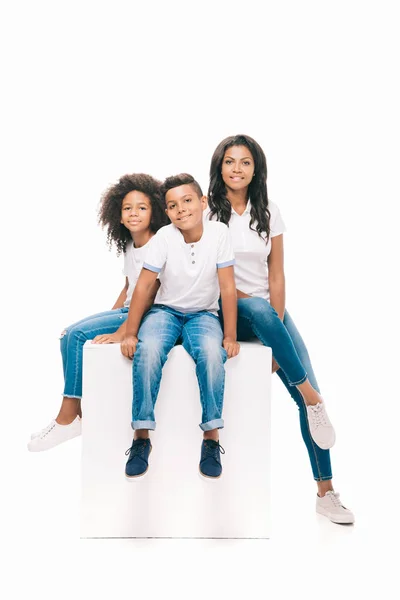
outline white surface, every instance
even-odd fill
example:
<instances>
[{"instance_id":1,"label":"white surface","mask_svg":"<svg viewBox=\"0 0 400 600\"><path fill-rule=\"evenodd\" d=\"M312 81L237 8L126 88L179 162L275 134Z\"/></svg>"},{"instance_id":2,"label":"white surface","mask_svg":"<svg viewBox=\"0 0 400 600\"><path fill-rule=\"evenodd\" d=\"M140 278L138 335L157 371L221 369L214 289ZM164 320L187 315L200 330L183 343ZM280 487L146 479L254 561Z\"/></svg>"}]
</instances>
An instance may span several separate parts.
<instances>
[{"instance_id":1,"label":"white surface","mask_svg":"<svg viewBox=\"0 0 400 600\"><path fill-rule=\"evenodd\" d=\"M84 349L84 374L82 436L82 537L145 537L266 538L270 532L270 374L271 350L258 343L244 343L238 356L227 361L223 417L226 427L220 431L220 441L226 452L222 457L223 473L220 479L213 481L200 477L198 469L202 433L198 425L201 421L201 409L194 362L181 345L173 348L165 365L155 412L157 427L151 435L153 449L150 455L148 474L135 480L126 480L124 470L126 461L125 450L130 447L133 435L131 427L132 377L132 362L121 355L119 345L97 345L86 342ZM251 441L244 433L250 426L252 431Z\"/></svg>"},{"instance_id":2,"label":"white surface","mask_svg":"<svg viewBox=\"0 0 400 600\"><path fill-rule=\"evenodd\" d=\"M2 465L1 534L4 597L52 600L124 597L128 594L155 598L197 599L212 594L223 600L240 597L321 600L398 596L398 475L400 405L397 378L399 359L398 215L400 194L399 158L398 3L337 0L334 5L316 0L266 2L160 3L21 0L4 4L0 21L3 61L1 198L2 202L2 336L3 344L1 461ZM85 316L111 307L123 285L122 264L107 249L96 221L96 207L101 191L123 173L141 170L162 177L181 171L193 172L206 189L210 155L223 136L242 131L254 136L267 150L269 196L279 205L289 232L284 235L288 307L306 341L337 432L337 441L332 453L335 486L357 517L355 528L337 527L314 514L315 486L298 426L296 407L277 378L273 376L272 485L272 535L270 540L79 540L80 439L45 453L30 455L25 448L31 432L45 426L58 410L63 385L58 340L62 328Z\"/></svg>"}]
</instances>

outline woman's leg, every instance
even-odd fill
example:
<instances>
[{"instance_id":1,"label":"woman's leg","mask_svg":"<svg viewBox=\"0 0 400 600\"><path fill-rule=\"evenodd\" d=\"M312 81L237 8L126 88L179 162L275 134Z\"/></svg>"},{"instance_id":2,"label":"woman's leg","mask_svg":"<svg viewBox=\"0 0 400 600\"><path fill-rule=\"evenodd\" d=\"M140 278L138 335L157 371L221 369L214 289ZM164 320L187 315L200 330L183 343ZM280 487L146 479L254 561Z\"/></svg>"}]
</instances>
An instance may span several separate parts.
<instances>
[{"instance_id":1,"label":"woman's leg","mask_svg":"<svg viewBox=\"0 0 400 600\"><path fill-rule=\"evenodd\" d=\"M331 480L332 474L330 456L329 450L323 450L315 443L310 434L308 423L306 407L301 393L294 387L290 385L282 369L278 369L277 373L283 383L291 396L298 406L299 412L300 424L302 436L308 451L314 478L317 482L319 494L324 495L326 491L333 489ZM314 373L309 355L305 344L292 319L287 311L285 311L283 322L291 338L299 358L307 372L310 382L315 389L320 392L319 386Z\"/></svg>"},{"instance_id":2,"label":"woman's leg","mask_svg":"<svg viewBox=\"0 0 400 600\"><path fill-rule=\"evenodd\" d=\"M272 352L280 367L280 377L288 387L293 398L298 405L300 412L300 419L302 435L308 449L315 479L331 479L329 456L320 457L320 452L324 452L311 437L306 405L307 401L307 395L304 391L304 385L308 385L319 400L318 387L314 388L309 381L305 367L301 360L291 337L286 327L279 318L276 312L267 301L259 298L238 299L238 332L245 326L250 330L261 340L263 344L272 348ZM314 374L312 372L313 382L316 383ZM304 350L303 355L307 354L303 343ZM322 458L322 466L318 461ZM301 340L300 335L297 340ZM318 452L314 449L318 447Z\"/></svg>"}]
</instances>

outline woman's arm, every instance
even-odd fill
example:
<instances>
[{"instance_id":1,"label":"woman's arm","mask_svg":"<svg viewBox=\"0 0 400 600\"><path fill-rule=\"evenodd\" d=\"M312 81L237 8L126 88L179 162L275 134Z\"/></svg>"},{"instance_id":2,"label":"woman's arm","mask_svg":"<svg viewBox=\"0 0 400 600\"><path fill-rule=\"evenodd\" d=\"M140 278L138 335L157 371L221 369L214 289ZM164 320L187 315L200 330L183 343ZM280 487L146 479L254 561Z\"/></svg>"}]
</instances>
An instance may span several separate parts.
<instances>
[{"instance_id":1,"label":"woman's arm","mask_svg":"<svg viewBox=\"0 0 400 600\"><path fill-rule=\"evenodd\" d=\"M112 308L112 310L120 308L122 308L126 299L129 283L128 279L126 276L126 281L124 287L120 293L117 300Z\"/></svg>"},{"instance_id":2,"label":"woman's arm","mask_svg":"<svg viewBox=\"0 0 400 600\"><path fill-rule=\"evenodd\" d=\"M283 320L285 308L285 286L284 263L283 234L271 238L271 251L268 258L268 274L270 297L270 304L275 309L278 314L280 319Z\"/></svg>"},{"instance_id":3,"label":"woman's arm","mask_svg":"<svg viewBox=\"0 0 400 600\"><path fill-rule=\"evenodd\" d=\"M223 345L228 354L228 358L235 356L239 353L240 348L237 339L237 300L233 266L231 266L218 269L218 277L221 296L222 310L224 321L224 332Z\"/></svg>"}]
</instances>

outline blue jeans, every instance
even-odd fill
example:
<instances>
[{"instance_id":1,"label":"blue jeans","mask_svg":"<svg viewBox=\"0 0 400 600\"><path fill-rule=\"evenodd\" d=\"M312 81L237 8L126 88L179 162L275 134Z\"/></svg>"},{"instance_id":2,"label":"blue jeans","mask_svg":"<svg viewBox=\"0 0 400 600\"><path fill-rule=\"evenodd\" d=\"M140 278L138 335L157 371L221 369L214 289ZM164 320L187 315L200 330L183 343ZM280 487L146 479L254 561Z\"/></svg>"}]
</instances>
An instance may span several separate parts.
<instances>
[{"instance_id":1,"label":"blue jeans","mask_svg":"<svg viewBox=\"0 0 400 600\"><path fill-rule=\"evenodd\" d=\"M64 376L64 396L72 398L82 398L82 376L83 346L85 342L101 334L110 334L115 333L127 318L129 308L122 308L104 312L93 315L79 321L67 328L62 332L60 340L60 346L62 357Z\"/></svg>"},{"instance_id":2,"label":"blue jeans","mask_svg":"<svg viewBox=\"0 0 400 600\"><path fill-rule=\"evenodd\" d=\"M219 320L216 316L206 311L195 313L181 313L163 305L154 305L145 315L138 333L138 343L133 362L133 383L132 428L137 429L156 429L154 409L160 385L163 367L170 351L179 339L196 364L196 373L199 385L202 414L202 422L199 427L204 431L223 427L222 411L225 379L224 363L227 359L227 353L222 346L223 334Z\"/></svg>"},{"instance_id":3,"label":"blue jeans","mask_svg":"<svg viewBox=\"0 0 400 600\"><path fill-rule=\"evenodd\" d=\"M319 392L319 388L312 367L307 349L293 321L287 311L285 311L283 323L279 318L275 310L268 301L260 298L238 298L238 317L237 330L238 340L247 340L255 336L265 345L271 347L273 355L280 367L277 373L299 408L300 426L303 439L307 448L314 478L319 481L332 479L332 474L329 450L323 450L315 443L310 434L305 403L301 394L295 386L308 378L312 386Z\"/></svg>"}]
</instances>

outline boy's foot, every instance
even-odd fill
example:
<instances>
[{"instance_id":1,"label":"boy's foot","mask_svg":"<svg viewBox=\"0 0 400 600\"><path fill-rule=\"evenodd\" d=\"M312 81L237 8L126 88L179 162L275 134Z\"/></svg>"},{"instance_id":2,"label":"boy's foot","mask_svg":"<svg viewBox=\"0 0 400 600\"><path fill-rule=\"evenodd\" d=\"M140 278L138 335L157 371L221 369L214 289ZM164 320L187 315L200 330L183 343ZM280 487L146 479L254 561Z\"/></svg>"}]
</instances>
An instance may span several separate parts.
<instances>
[{"instance_id":1,"label":"boy's foot","mask_svg":"<svg viewBox=\"0 0 400 600\"><path fill-rule=\"evenodd\" d=\"M330 421L326 411L324 402L320 402L315 405L307 405L307 414L310 431L311 436L317 445L322 449L329 449L334 445L336 437L334 429Z\"/></svg>"},{"instance_id":2,"label":"boy's foot","mask_svg":"<svg viewBox=\"0 0 400 600\"><path fill-rule=\"evenodd\" d=\"M40 431L32 435L34 436L28 444L28 450L32 452L37 452L50 449L77 436L81 435L81 419L78 415L71 424L65 425L60 425L54 420L46 427Z\"/></svg>"},{"instance_id":3,"label":"boy's foot","mask_svg":"<svg viewBox=\"0 0 400 600\"><path fill-rule=\"evenodd\" d=\"M152 446L149 438L141 439L133 440L132 446L124 453L129 456L125 469L125 473L128 478L138 477L145 474L148 469L148 463L149 455L152 449Z\"/></svg>"},{"instance_id":4,"label":"boy's foot","mask_svg":"<svg viewBox=\"0 0 400 600\"><path fill-rule=\"evenodd\" d=\"M348 509L341 504L339 493L328 491L322 498L317 495L316 504L316 512L327 517L333 522L339 524L352 524L355 520L354 514Z\"/></svg>"},{"instance_id":5,"label":"boy's foot","mask_svg":"<svg viewBox=\"0 0 400 600\"><path fill-rule=\"evenodd\" d=\"M200 472L204 477L213 478L219 478L222 472L222 466L220 456L220 452L225 453L225 451L220 444L216 441L208 439L203 440L201 450L201 455L199 467Z\"/></svg>"}]
</instances>

